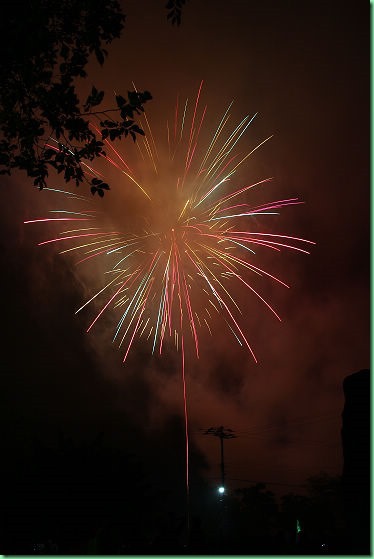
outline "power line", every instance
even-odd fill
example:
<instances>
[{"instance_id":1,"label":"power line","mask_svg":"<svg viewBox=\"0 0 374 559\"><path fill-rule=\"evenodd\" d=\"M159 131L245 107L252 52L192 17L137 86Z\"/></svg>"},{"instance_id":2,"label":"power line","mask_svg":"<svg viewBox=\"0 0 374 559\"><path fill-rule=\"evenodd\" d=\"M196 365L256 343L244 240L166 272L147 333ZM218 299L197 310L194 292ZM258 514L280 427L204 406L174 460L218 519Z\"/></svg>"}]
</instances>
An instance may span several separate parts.
<instances>
[{"instance_id":1,"label":"power line","mask_svg":"<svg viewBox=\"0 0 374 559\"><path fill-rule=\"evenodd\" d=\"M236 430L237 433L241 435L248 434L257 434L257 433L269 431L290 426L306 425L314 423L321 421L326 421L330 420L337 419L337 414L327 414L325 415L318 416L311 418L305 418L293 419L289 421L277 423L273 422L256 427L255 425L253 429L249 429L243 428L243 430Z\"/></svg>"},{"instance_id":2,"label":"power line","mask_svg":"<svg viewBox=\"0 0 374 559\"><path fill-rule=\"evenodd\" d=\"M336 419L336 414L328 414L309 419L304 418L292 420L291 421L279 424L272 423L266 424L254 430L248 430L244 429L239 431L236 429L234 437L240 435L248 438L253 437L259 438L266 437L267 433L290 426L306 425L318 422ZM337 444L332 444L326 441L313 441L309 440L310 443L331 446L340 446ZM205 429L195 429L203 434L215 434L212 432L207 433ZM300 442L296 439L288 441L292 444L294 442ZM234 433L232 429L227 429L227 433ZM215 429L221 429L219 428L210 428L209 432ZM234 438L228 436L224 438ZM307 442L304 438L301 444L303 441Z\"/></svg>"}]
</instances>

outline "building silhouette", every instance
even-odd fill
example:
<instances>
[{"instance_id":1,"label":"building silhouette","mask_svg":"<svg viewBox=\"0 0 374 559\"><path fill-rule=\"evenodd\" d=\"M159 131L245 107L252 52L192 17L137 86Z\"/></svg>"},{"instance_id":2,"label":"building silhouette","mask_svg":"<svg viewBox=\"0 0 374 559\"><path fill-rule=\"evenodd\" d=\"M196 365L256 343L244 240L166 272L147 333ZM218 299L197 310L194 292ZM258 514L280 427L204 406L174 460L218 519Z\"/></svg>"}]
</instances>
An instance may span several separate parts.
<instances>
[{"instance_id":1,"label":"building silhouette","mask_svg":"<svg viewBox=\"0 0 374 559\"><path fill-rule=\"evenodd\" d=\"M343 470L342 479L343 500L345 521L346 552L352 554L370 554L370 373L367 368L346 377L343 382L345 401L342 417Z\"/></svg>"}]
</instances>

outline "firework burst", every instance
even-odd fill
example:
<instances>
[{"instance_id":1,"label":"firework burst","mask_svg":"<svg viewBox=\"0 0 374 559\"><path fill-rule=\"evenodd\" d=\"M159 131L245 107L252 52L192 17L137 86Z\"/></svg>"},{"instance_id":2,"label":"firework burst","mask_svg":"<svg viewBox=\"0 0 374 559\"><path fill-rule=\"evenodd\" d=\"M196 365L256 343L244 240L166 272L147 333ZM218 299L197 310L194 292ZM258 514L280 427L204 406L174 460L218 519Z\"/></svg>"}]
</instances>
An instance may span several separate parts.
<instances>
[{"instance_id":1,"label":"firework burst","mask_svg":"<svg viewBox=\"0 0 374 559\"><path fill-rule=\"evenodd\" d=\"M278 214L281 207L302 203L296 198L283 199L260 205L251 205L248 194L250 190L272 180L267 178L248 184L237 185L236 172L248 162L251 155L270 138L265 139L244 153L238 149L255 116L246 116L234 127L229 127L231 103L206 143L201 138L207 107L201 107L202 82L193 103L177 101L172 122L166 125L167 157L161 156L146 115L142 126L147 132L144 140L138 140L136 145L138 161L134 166L107 141L107 161L119 170L126 181L126 186L136 189L143 202L137 216L124 215L118 231L104 224L106 216L97 208L102 202L61 190L46 189L73 201L74 209L54 209L44 218L31 220L24 223L47 222L67 226L55 236L38 244L43 245L52 243L65 246L60 252L77 254L77 265L99 258L105 270L103 285L75 312L80 312L90 304L97 310L86 331L93 328L105 311L113 309L119 313L119 319L115 327L113 339L124 350L124 362L135 340L140 337L148 340L152 351L161 353L166 340L171 340L183 355L187 336L191 338L198 358L200 333L203 328L211 333L212 315L218 315L239 344L247 348L256 362L255 354L243 330L241 310L235 298L235 291L239 286L252 294L280 321L279 315L253 286L253 279L264 276L283 286L288 287L283 281L258 265L256 261L256 250L263 246L276 252L285 249L308 253L305 247L312 242L300 238L258 231L259 217ZM98 172L87 167L87 174L98 176Z\"/></svg>"}]
</instances>

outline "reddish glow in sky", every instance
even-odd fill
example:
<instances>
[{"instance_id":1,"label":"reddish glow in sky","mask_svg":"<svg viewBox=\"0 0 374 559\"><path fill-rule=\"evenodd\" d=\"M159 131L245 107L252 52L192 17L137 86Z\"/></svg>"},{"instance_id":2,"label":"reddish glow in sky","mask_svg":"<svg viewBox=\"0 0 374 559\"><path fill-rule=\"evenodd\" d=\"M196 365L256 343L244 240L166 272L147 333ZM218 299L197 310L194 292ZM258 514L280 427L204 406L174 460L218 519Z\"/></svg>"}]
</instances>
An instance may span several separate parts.
<instances>
[{"instance_id":1,"label":"reddish glow in sky","mask_svg":"<svg viewBox=\"0 0 374 559\"><path fill-rule=\"evenodd\" d=\"M368 65L368 10L356 5L348 9L335 2L319 7L313 2L188 2L180 29L167 25L161 3L132 0L124 6L128 21L122 39L113 45L103 70L93 64L85 87L91 88L91 80L110 97L112 91L126 93L133 81L139 90L148 89L154 95L146 114L164 123L177 93L194 95L202 78L208 102L207 123L234 99L233 114L236 121L246 114L259 113L250 129L254 141L275 136L253 155L241 176L246 182L275 177L266 187L266 201L297 197L306 204L284 209L274 221L275 232L313 240L317 243L310 256L284 252L276 258L264 252L261 264L292 287L286 291L265 282L262 294L273 303L282 318L282 324L263 310L263 304L242 290L239 295L246 331L257 356L258 364L218 327L206 342L198 360L188 353L186 363L191 440L209 462L208 476L219 476L219 447L216 438L202 436L200 429L221 425L232 428L239 436L225 443L228 481L233 487L243 485L242 480L275 482L269 488L287 490L322 470L334 475L341 473L342 455L340 440L343 377L369 365L369 170L368 135L369 98ZM58 421L87 423L73 402L87 399L87 418L94 418L98 406L100 416L127 413L140 429L159 430L172 414L181 414L183 399L178 361L152 359L140 349L129 355L125 369L107 331L108 322L84 336L85 319L73 316L83 297L87 297L87 277L80 277L53 249L36 247L41 231L24 230L22 222L46 210L46 204L23 178L4 182L3 250L7 264L3 282L11 304L6 311L9 341L3 357L9 374L13 407L41 417L46 410ZM117 192L118 171L111 167L108 178L112 189L102 204L130 219L137 200ZM20 391L15 389L17 374L23 378ZM25 351L13 361L15 353L20 346ZM74 409L69 420L66 409ZM61 393L52 386L65 387Z\"/></svg>"}]
</instances>

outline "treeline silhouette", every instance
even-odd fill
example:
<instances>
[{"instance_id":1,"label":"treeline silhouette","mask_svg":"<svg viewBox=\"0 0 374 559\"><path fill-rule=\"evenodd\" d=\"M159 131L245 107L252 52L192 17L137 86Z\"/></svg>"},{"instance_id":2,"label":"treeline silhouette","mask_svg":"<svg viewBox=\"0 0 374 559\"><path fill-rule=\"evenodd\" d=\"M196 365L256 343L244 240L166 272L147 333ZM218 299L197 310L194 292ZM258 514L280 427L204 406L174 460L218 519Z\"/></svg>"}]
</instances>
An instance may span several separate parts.
<instances>
[{"instance_id":1,"label":"treeline silhouette","mask_svg":"<svg viewBox=\"0 0 374 559\"><path fill-rule=\"evenodd\" d=\"M279 498L262 482L219 496L217 488L205 481L202 474L205 465L200 454L191 446L191 460L190 497L187 504L184 482L184 444L175 444L170 452L170 440L183 441L181 420L177 417L169 423L167 442L158 433L158 439L140 441L137 434L137 453L128 450L136 446L111 438L107 432L90 439L59 434L46 441L41 433L27 449L14 446L3 462L2 486L2 552L7 555L64 554L110 555L115 554L163 555L193 554L264 555L279 554L370 554L370 422L369 371L365 370L348 377L344 384L346 401L343 413L342 437L344 460L343 475L336 477L320 473L306 480L303 494L289 492Z\"/></svg>"},{"instance_id":2,"label":"treeline silhouette","mask_svg":"<svg viewBox=\"0 0 374 559\"><path fill-rule=\"evenodd\" d=\"M155 484L149 463L146 467L135 456L110 446L103 435L88 443L77 443L61 435L53 446L34 441L32 453L27 461L9 457L4 496L4 554L119 554L244 553L332 552L339 548L343 527L340 479L322 474L308 480L308 496L289 494L279 500L263 483L240 489L220 500L213 487L201 485L196 501L190 507L189 530L183 503L183 494L178 495L183 507L176 507L169 498L175 491L175 482L170 478L170 484ZM197 487L191 487L196 497Z\"/></svg>"}]
</instances>

